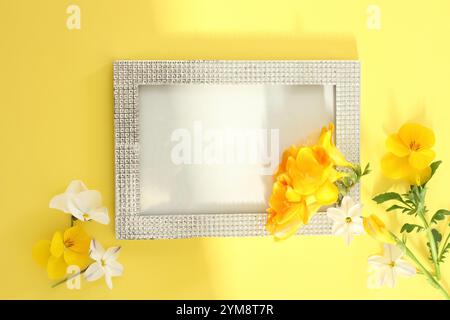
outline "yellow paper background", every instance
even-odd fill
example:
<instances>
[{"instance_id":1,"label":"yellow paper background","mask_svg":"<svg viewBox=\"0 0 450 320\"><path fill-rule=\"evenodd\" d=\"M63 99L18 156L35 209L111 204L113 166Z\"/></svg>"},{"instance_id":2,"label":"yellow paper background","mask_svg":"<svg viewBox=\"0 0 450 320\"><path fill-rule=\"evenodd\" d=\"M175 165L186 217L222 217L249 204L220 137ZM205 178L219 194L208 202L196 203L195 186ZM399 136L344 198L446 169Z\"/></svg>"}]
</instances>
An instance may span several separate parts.
<instances>
[{"instance_id":1,"label":"yellow paper background","mask_svg":"<svg viewBox=\"0 0 450 320\"><path fill-rule=\"evenodd\" d=\"M123 248L120 260L125 267L124 277L114 279L114 291L109 291L103 281L82 284L82 290L51 289L45 274L31 259L31 246L39 239L49 239L54 231L64 229L69 223L69 216L48 208L50 197L63 191L70 180L77 178L102 192L106 204L113 215L114 185L112 61L116 59L360 59L362 66L361 146L363 162L370 161L375 171L364 183L365 214L376 210L369 200L374 193L388 186L379 176L379 159L383 153L385 136L407 120L417 120L433 127L437 136L436 152L445 162L430 185L429 208L449 207L450 150L447 145L450 134L450 59L450 2L446 0L414 1L361 0L267 1L258 0L192 1L44 0L38 1L0 0L0 218L0 298L126 298L208 298L275 298L298 299L330 298L361 299L440 298L440 294L421 277L399 281L396 289L366 290L367 256L380 250L378 244L368 237L359 237L347 248L342 239L333 237L296 237L277 244L270 238L199 239L148 241L116 241L112 225L89 224L87 230L105 245L121 244ZM71 3L81 7L81 30L68 30L66 9ZM377 4L381 10L381 30L370 30L367 26L369 4ZM448 288L450 284L449 262L444 268ZM388 221L397 228L399 223L394 217Z\"/></svg>"}]
</instances>

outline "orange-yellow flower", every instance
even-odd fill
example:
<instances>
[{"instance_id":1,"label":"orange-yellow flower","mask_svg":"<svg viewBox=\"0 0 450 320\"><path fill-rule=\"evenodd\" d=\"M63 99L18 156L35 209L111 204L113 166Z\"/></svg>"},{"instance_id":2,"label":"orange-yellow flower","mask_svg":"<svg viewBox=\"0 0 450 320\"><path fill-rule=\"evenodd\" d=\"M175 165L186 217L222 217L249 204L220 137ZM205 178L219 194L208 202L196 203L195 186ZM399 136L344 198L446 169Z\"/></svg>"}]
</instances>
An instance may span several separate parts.
<instances>
[{"instance_id":1,"label":"orange-yellow flower","mask_svg":"<svg viewBox=\"0 0 450 320\"><path fill-rule=\"evenodd\" d=\"M62 234L58 231L54 233L51 241L47 240L41 240L37 242L33 248L32 253L34 259L38 264L46 269L49 278L54 280L59 279L65 276L67 267L70 265L76 265L83 269L90 262L89 254L90 236L79 226L75 226L68 229Z\"/></svg>"},{"instance_id":2,"label":"orange-yellow flower","mask_svg":"<svg viewBox=\"0 0 450 320\"><path fill-rule=\"evenodd\" d=\"M283 152L282 158L277 171L274 176L276 178L275 179L282 174L286 172L286 168L288 159L291 157L296 158L297 154L300 148L294 145L291 145L290 147Z\"/></svg>"},{"instance_id":3,"label":"orange-yellow flower","mask_svg":"<svg viewBox=\"0 0 450 320\"><path fill-rule=\"evenodd\" d=\"M276 181L273 186L273 191L269 201L267 229L277 239L284 239L295 233L301 225L308 223L310 218L321 206L331 204L337 201L339 192L334 182L341 176L335 169L333 162L324 148L320 146L314 146L312 147L300 147L296 153L295 157L290 155L287 159L285 167L286 172L279 174Z\"/></svg>"},{"instance_id":4,"label":"orange-yellow flower","mask_svg":"<svg viewBox=\"0 0 450 320\"><path fill-rule=\"evenodd\" d=\"M354 165L347 161L340 151L335 145L333 141L334 127L333 123L329 123L328 127L323 127L319 140L318 145L322 146L325 149L329 156L336 166L351 167Z\"/></svg>"},{"instance_id":5,"label":"orange-yellow flower","mask_svg":"<svg viewBox=\"0 0 450 320\"><path fill-rule=\"evenodd\" d=\"M435 143L435 137L432 130L419 124L411 123L406 123L400 129L398 133L390 135L386 142L386 147L389 152L385 155L381 161L381 167L383 172L388 178L395 179L406 179L412 184L420 185L428 181L431 175L431 170L430 165L435 157L435 153L432 149Z\"/></svg>"}]
</instances>

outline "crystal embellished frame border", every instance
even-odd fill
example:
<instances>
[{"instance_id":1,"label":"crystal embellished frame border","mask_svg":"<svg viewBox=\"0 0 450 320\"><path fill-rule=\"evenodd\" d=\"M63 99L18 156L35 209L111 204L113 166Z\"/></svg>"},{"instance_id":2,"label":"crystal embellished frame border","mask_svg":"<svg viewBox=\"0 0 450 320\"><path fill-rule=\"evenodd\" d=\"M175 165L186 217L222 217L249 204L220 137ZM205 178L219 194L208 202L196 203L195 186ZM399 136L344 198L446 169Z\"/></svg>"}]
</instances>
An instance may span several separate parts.
<instances>
[{"instance_id":1,"label":"crystal embellished frame border","mask_svg":"<svg viewBox=\"0 0 450 320\"><path fill-rule=\"evenodd\" d=\"M188 60L184 61L166 60L121 60L114 62L114 97L115 101L114 114L115 146L115 220L116 238L121 239L151 239L205 237L252 236L263 236L268 234L265 228L267 213L250 213L171 215L140 215L139 128L138 85L181 84L195 83L202 84L270 84L303 85L335 85L335 111L336 145L351 162L359 162L359 121L360 99L360 65L358 61L310 61L288 60L265 61L261 60L250 61L242 60ZM331 222L324 213L316 213L310 222L298 231L297 235L322 235L331 233ZM352 196L359 200L359 187L352 189Z\"/></svg>"}]
</instances>

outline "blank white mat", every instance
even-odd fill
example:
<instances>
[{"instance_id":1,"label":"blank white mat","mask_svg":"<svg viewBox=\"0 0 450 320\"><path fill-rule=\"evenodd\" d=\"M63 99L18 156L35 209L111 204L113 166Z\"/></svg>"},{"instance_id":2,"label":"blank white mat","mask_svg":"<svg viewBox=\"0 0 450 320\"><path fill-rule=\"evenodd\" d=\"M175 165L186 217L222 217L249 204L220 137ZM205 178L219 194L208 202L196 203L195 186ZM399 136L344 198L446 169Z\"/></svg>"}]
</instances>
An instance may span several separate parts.
<instances>
[{"instance_id":1,"label":"blank white mat","mask_svg":"<svg viewBox=\"0 0 450 320\"><path fill-rule=\"evenodd\" d=\"M140 85L139 93L141 214L246 213L261 213L265 211L272 186L272 176L264 173L271 172L270 165L248 161L238 162L208 162L191 154L191 160L196 163L184 164L174 163L172 155L174 148L181 140L173 140L174 132L190 133L191 148L205 152L212 140L208 138L208 133L214 132L221 138L227 132L258 132L262 129L268 130L266 137L271 152L275 150L270 134L272 129L279 129L279 142L277 160L281 158L281 152L292 144L315 143L322 126L334 121L334 87L317 85L230 85L184 84L182 85ZM235 147L224 148L225 153L236 151ZM276 168L277 163L271 163L272 168Z\"/></svg>"}]
</instances>

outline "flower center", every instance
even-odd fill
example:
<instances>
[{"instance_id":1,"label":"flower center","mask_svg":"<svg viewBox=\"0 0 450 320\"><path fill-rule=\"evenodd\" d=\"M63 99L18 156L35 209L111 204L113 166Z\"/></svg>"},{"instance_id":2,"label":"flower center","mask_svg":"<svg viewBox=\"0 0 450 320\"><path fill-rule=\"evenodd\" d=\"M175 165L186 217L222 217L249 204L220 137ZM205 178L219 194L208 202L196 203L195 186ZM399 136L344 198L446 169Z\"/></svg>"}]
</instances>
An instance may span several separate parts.
<instances>
[{"instance_id":1,"label":"flower center","mask_svg":"<svg viewBox=\"0 0 450 320\"><path fill-rule=\"evenodd\" d=\"M87 220L89 219L89 214L85 213L84 212L83 217L86 221Z\"/></svg>"},{"instance_id":2,"label":"flower center","mask_svg":"<svg viewBox=\"0 0 450 320\"><path fill-rule=\"evenodd\" d=\"M346 217L345 220L346 223L348 224L352 223L352 218L350 217Z\"/></svg>"},{"instance_id":3,"label":"flower center","mask_svg":"<svg viewBox=\"0 0 450 320\"><path fill-rule=\"evenodd\" d=\"M410 150L415 151L419 150L421 146L420 145L420 144L413 140L414 141L411 141L409 146Z\"/></svg>"},{"instance_id":4,"label":"flower center","mask_svg":"<svg viewBox=\"0 0 450 320\"><path fill-rule=\"evenodd\" d=\"M101 266L104 267L106 266L106 263L104 259L101 259Z\"/></svg>"},{"instance_id":5,"label":"flower center","mask_svg":"<svg viewBox=\"0 0 450 320\"><path fill-rule=\"evenodd\" d=\"M74 245L74 241L70 239L68 239L64 241L64 246L67 248L69 248L73 246Z\"/></svg>"},{"instance_id":6,"label":"flower center","mask_svg":"<svg viewBox=\"0 0 450 320\"><path fill-rule=\"evenodd\" d=\"M393 268L395 267L395 262L393 261L392 260L389 264L390 267Z\"/></svg>"}]
</instances>

